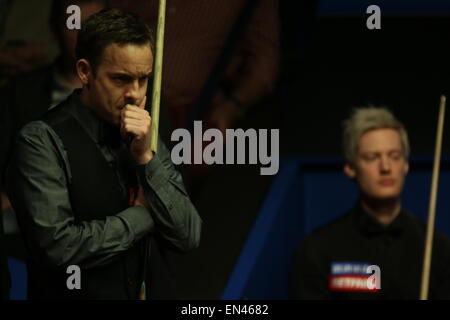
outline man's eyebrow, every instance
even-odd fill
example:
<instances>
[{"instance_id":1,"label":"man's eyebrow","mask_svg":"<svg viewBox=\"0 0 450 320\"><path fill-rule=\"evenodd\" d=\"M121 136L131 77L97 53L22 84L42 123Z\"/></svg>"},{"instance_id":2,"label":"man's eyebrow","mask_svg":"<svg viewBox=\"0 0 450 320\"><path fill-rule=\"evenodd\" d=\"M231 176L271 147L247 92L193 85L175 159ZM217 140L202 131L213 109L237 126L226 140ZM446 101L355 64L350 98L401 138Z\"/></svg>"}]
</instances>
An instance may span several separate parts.
<instances>
[{"instance_id":1,"label":"man's eyebrow","mask_svg":"<svg viewBox=\"0 0 450 320\"><path fill-rule=\"evenodd\" d=\"M153 75L153 71L152 71L148 73L145 73L142 75L143 79L144 77L149 78L151 78Z\"/></svg>"},{"instance_id":2,"label":"man's eyebrow","mask_svg":"<svg viewBox=\"0 0 450 320\"><path fill-rule=\"evenodd\" d=\"M123 77L132 78L136 77L134 75L127 72L124 72L119 71L115 72L109 72L110 76L117 77ZM142 73L137 76L139 78L150 78L153 76L153 72L149 72L151 73Z\"/></svg>"},{"instance_id":3,"label":"man's eyebrow","mask_svg":"<svg viewBox=\"0 0 450 320\"><path fill-rule=\"evenodd\" d=\"M109 75L115 77L125 77L132 78L132 75L129 74L125 72L110 72Z\"/></svg>"},{"instance_id":4,"label":"man's eyebrow","mask_svg":"<svg viewBox=\"0 0 450 320\"><path fill-rule=\"evenodd\" d=\"M364 153L380 153L380 151L376 150L364 150L359 152L363 154Z\"/></svg>"},{"instance_id":5,"label":"man's eyebrow","mask_svg":"<svg viewBox=\"0 0 450 320\"><path fill-rule=\"evenodd\" d=\"M360 151L360 154L379 154L384 153L381 151L377 151L373 150L375 151L365 150L367 151ZM390 149L384 152L386 152L386 153L401 152L404 150L400 149L394 148L396 149Z\"/></svg>"},{"instance_id":6,"label":"man's eyebrow","mask_svg":"<svg viewBox=\"0 0 450 320\"><path fill-rule=\"evenodd\" d=\"M378 155L381 153L377 152L372 152L368 151L366 152L362 152L358 154L363 157L368 156Z\"/></svg>"}]
</instances>

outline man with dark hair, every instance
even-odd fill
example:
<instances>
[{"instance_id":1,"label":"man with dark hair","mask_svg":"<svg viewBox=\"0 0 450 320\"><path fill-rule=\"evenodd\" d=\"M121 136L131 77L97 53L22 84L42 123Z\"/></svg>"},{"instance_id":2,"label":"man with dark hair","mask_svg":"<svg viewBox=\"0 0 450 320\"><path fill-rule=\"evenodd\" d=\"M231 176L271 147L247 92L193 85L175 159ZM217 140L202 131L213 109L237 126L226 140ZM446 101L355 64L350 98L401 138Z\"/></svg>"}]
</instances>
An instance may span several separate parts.
<instances>
[{"instance_id":1,"label":"man with dark hair","mask_svg":"<svg viewBox=\"0 0 450 320\"><path fill-rule=\"evenodd\" d=\"M150 132L151 118L146 108L146 92L153 65L152 39L150 30L133 15L114 9L102 11L90 17L83 25L78 35L76 69L83 87L74 91L67 99L43 116L41 120L29 123L20 131L8 171L8 192L31 257L28 266L29 298L102 299L137 299L145 290L149 298L173 298L168 270L165 269L163 251L168 248L185 252L198 246L200 235L201 221L185 190L180 174L173 167L166 147L160 140L157 154L150 149ZM81 269L79 289L72 289L67 271L70 265L76 265Z\"/></svg>"}]
</instances>

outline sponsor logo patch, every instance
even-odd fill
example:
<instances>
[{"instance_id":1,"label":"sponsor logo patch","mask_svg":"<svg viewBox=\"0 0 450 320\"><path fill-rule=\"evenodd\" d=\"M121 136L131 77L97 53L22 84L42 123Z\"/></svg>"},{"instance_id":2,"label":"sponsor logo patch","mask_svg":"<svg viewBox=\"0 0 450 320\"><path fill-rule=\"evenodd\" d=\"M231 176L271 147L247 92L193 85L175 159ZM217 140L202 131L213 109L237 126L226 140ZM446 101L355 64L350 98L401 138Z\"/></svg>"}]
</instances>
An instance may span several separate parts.
<instances>
[{"instance_id":1,"label":"sponsor logo patch","mask_svg":"<svg viewBox=\"0 0 450 320\"><path fill-rule=\"evenodd\" d=\"M329 279L329 289L333 291L342 291L365 292L378 292L381 288L380 268L375 265L371 265L367 263L351 262L331 262L331 271Z\"/></svg>"}]
</instances>

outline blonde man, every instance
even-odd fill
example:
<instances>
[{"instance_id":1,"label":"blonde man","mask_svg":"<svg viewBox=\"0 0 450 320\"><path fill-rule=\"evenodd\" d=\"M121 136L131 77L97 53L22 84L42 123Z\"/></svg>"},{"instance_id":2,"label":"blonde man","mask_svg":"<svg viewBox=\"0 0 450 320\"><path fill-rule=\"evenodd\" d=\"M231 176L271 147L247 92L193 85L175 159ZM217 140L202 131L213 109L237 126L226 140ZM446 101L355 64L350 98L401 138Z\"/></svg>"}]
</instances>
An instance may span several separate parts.
<instances>
[{"instance_id":1,"label":"blonde man","mask_svg":"<svg viewBox=\"0 0 450 320\"><path fill-rule=\"evenodd\" d=\"M401 194L409 166L408 159L410 151L407 133L402 123L386 108L366 107L354 110L350 118L344 122L343 145L345 161L343 172L357 184L360 194L359 200L351 210L331 223L315 231L304 240L295 255L292 269L291 296L297 299L418 299L419 295L425 230L424 225L413 215L403 210L401 204ZM450 299L450 241L441 234L436 233L431 276L430 299Z\"/></svg>"}]
</instances>

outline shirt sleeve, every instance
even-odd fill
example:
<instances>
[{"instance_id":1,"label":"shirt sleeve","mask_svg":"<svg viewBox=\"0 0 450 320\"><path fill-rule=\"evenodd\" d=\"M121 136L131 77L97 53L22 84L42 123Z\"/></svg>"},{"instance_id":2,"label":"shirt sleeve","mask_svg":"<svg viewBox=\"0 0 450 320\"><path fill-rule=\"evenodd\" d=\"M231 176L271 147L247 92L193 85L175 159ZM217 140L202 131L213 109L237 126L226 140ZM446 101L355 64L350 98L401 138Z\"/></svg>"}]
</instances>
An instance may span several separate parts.
<instances>
[{"instance_id":1,"label":"shirt sleeve","mask_svg":"<svg viewBox=\"0 0 450 320\"><path fill-rule=\"evenodd\" d=\"M155 223L157 234L163 238L172 247L181 251L188 251L195 248L199 245L202 221L195 208L189 198L184 186L181 175L174 167L171 161L169 152L165 145L159 139L158 146L158 151L147 164L138 166L138 178L151 208L150 212Z\"/></svg>"},{"instance_id":2,"label":"shirt sleeve","mask_svg":"<svg viewBox=\"0 0 450 320\"><path fill-rule=\"evenodd\" d=\"M105 265L134 245L140 239L153 228L153 220L144 207L135 206L101 220L84 221L79 223L75 223L68 192L68 184L65 170L67 157L58 136L48 125L40 121L28 123L21 131L16 141L12 157L7 173L7 191L17 216L19 225L27 247L32 258L49 267L57 267L74 264L84 268L88 268Z\"/></svg>"}]
</instances>

